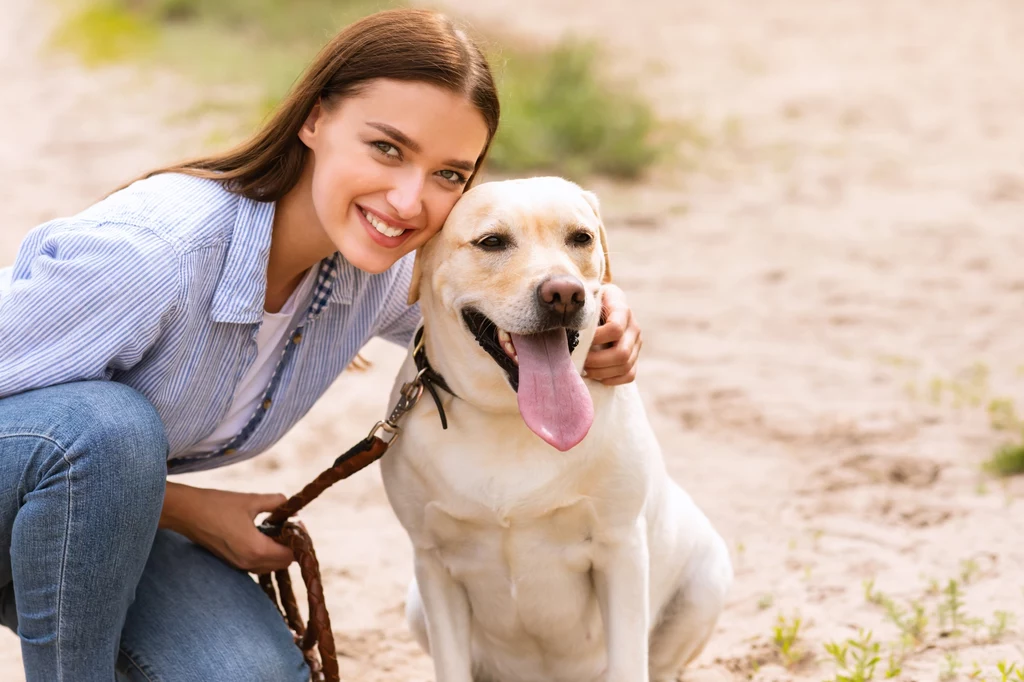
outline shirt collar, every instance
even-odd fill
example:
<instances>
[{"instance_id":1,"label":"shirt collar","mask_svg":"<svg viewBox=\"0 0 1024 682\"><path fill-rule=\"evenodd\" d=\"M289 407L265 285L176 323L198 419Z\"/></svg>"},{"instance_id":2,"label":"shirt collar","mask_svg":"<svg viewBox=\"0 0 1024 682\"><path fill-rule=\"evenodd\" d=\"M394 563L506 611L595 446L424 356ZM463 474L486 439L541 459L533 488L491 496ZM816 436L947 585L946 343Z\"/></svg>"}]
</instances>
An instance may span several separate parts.
<instances>
[{"instance_id":1,"label":"shirt collar","mask_svg":"<svg viewBox=\"0 0 1024 682\"><path fill-rule=\"evenodd\" d=\"M211 318L216 322L257 324L262 318L266 292L266 274L269 256L275 206L274 202L259 202L240 196L228 251L212 303Z\"/></svg>"},{"instance_id":2,"label":"shirt collar","mask_svg":"<svg viewBox=\"0 0 1024 682\"><path fill-rule=\"evenodd\" d=\"M262 319L266 293L266 275L269 257L275 206L275 202L260 202L244 197L240 197L228 251L214 295L211 311L211 319L216 322L256 324ZM330 303L351 304L356 277L353 266L343 259L338 252L321 262L321 269L314 286L314 303L310 313L316 317L325 305L316 305L317 295Z\"/></svg>"},{"instance_id":3,"label":"shirt collar","mask_svg":"<svg viewBox=\"0 0 1024 682\"><path fill-rule=\"evenodd\" d=\"M336 252L333 256L320 261L318 275L314 283L312 298L308 313L308 319L315 319L329 303L351 304L353 298L352 293L355 285L354 268Z\"/></svg>"}]
</instances>

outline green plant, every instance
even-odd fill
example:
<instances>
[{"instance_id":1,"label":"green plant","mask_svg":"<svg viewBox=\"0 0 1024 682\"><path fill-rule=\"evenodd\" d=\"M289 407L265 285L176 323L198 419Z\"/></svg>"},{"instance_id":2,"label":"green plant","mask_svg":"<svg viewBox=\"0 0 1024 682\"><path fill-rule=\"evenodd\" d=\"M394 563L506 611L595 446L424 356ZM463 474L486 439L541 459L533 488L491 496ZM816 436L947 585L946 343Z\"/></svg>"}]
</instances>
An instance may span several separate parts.
<instances>
[{"instance_id":1,"label":"green plant","mask_svg":"<svg viewBox=\"0 0 1024 682\"><path fill-rule=\"evenodd\" d=\"M977 576L980 572L980 566L975 559L967 559L961 561L961 568L960 577L965 585L970 584Z\"/></svg>"},{"instance_id":2,"label":"green plant","mask_svg":"<svg viewBox=\"0 0 1024 682\"><path fill-rule=\"evenodd\" d=\"M1024 422L1018 417L1013 400L1008 398L993 398L988 404L987 409L990 424L993 429L1003 431L1019 431L1024 430Z\"/></svg>"},{"instance_id":3,"label":"green plant","mask_svg":"<svg viewBox=\"0 0 1024 682\"><path fill-rule=\"evenodd\" d=\"M961 664L955 652L947 652L945 656L945 666L940 673L939 679L945 682L956 679Z\"/></svg>"},{"instance_id":4,"label":"green plant","mask_svg":"<svg viewBox=\"0 0 1024 682\"><path fill-rule=\"evenodd\" d=\"M874 589L875 583L875 578L863 580L862 584L865 602L877 605L884 605L888 598L882 593Z\"/></svg>"},{"instance_id":5,"label":"green plant","mask_svg":"<svg viewBox=\"0 0 1024 682\"><path fill-rule=\"evenodd\" d=\"M899 628L906 644L917 645L923 643L928 622L925 605L916 600L909 602L910 612L901 607L893 600L886 599L883 604L886 611L886 617Z\"/></svg>"},{"instance_id":6,"label":"green plant","mask_svg":"<svg viewBox=\"0 0 1024 682\"><path fill-rule=\"evenodd\" d=\"M158 41L158 29L153 23L128 11L116 2L98 2L73 13L55 32L52 42L60 47L76 51L87 64L94 65L123 59L133 56L147 54L154 49Z\"/></svg>"},{"instance_id":7,"label":"green plant","mask_svg":"<svg viewBox=\"0 0 1024 682\"><path fill-rule=\"evenodd\" d=\"M891 679L897 677L902 671L902 657L897 655L895 651L890 651L887 667L884 675L886 679Z\"/></svg>"},{"instance_id":8,"label":"green plant","mask_svg":"<svg viewBox=\"0 0 1024 682\"><path fill-rule=\"evenodd\" d=\"M600 76L598 48L592 44L568 41L547 49L511 51L503 50L499 59L494 59L502 101L503 122L489 154L493 168L509 170L531 168L551 170L574 177L597 173L626 178L636 178L649 166L665 158L674 141L670 139L655 140L658 126L652 109L633 89L611 83ZM701 145L703 137L691 130L686 136L693 145Z\"/></svg>"},{"instance_id":9,"label":"green plant","mask_svg":"<svg viewBox=\"0 0 1024 682\"><path fill-rule=\"evenodd\" d=\"M1009 677L1016 671L1018 674L1018 679L1024 676L1020 674L1022 671L1017 669L1015 664L1010 663L1008 667L1006 661L999 661L997 664L997 669L1000 674L1000 682L1009 682L1011 678Z\"/></svg>"},{"instance_id":10,"label":"green plant","mask_svg":"<svg viewBox=\"0 0 1024 682\"><path fill-rule=\"evenodd\" d=\"M772 606L774 602L774 597L770 594L765 594L760 597L757 603L757 608L761 611L766 610Z\"/></svg>"},{"instance_id":11,"label":"green plant","mask_svg":"<svg viewBox=\"0 0 1024 682\"><path fill-rule=\"evenodd\" d=\"M950 578L944 591L944 601L938 605L938 616L940 628L946 631L949 625L948 633L955 636L961 634L961 627L965 622L967 617L963 610L964 604L959 584L956 580Z\"/></svg>"},{"instance_id":12,"label":"green plant","mask_svg":"<svg viewBox=\"0 0 1024 682\"><path fill-rule=\"evenodd\" d=\"M802 622L801 618L797 614L790 620L780 613L773 628L773 644L785 666L790 667L803 660L805 654L797 643Z\"/></svg>"},{"instance_id":13,"label":"green plant","mask_svg":"<svg viewBox=\"0 0 1024 682\"><path fill-rule=\"evenodd\" d=\"M1001 610L996 610L993 615L993 622L988 626L989 636L990 640L994 642L999 640L1014 620L1013 614L1009 612Z\"/></svg>"},{"instance_id":14,"label":"green plant","mask_svg":"<svg viewBox=\"0 0 1024 682\"><path fill-rule=\"evenodd\" d=\"M997 476L1009 476L1024 473L1024 442L1019 443L1001 445L990 459L984 463L983 468L990 473Z\"/></svg>"},{"instance_id":15,"label":"green plant","mask_svg":"<svg viewBox=\"0 0 1024 682\"><path fill-rule=\"evenodd\" d=\"M832 657L839 668L844 669L848 667L847 659L848 655L848 644L836 642L827 642L823 645L826 651Z\"/></svg>"},{"instance_id":16,"label":"green plant","mask_svg":"<svg viewBox=\"0 0 1024 682\"><path fill-rule=\"evenodd\" d=\"M831 642L824 645L826 650L832 657L836 663L837 669L833 682L867 682L873 679L876 667L881 660L879 654L881 644L872 641L872 631L859 630L857 638L849 638L843 643ZM891 658L889 670L893 670L893 663L895 659ZM897 669L893 676L900 674ZM887 671L886 677L891 677Z\"/></svg>"}]
</instances>

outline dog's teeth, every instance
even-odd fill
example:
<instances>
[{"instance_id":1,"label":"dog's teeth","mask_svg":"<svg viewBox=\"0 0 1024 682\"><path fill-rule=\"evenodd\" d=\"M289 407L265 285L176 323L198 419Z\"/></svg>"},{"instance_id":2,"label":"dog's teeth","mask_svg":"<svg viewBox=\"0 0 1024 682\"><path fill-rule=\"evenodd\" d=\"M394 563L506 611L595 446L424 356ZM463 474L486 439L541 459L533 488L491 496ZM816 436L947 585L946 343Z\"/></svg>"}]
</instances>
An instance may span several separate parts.
<instances>
[{"instance_id":1,"label":"dog's teeth","mask_svg":"<svg viewBox=\"0 0 1024 682\"><path fill-rule=\"evenodd\" d=\"M510 341L502 343L502 346L506 353L518 366L518 361L516 352L512 343Z\"/></svg>"},{"instance_id":2,"label":"dog's teeth","mask_svg":"<svg viewBox=\"0 0 1024 682\"><path fill-rule=\"evenodd\" d=\"M508 356L518 365L517 354L514 347L510 333L500 328L497 331L498 341Z\"/></svg>"}]
</instances>

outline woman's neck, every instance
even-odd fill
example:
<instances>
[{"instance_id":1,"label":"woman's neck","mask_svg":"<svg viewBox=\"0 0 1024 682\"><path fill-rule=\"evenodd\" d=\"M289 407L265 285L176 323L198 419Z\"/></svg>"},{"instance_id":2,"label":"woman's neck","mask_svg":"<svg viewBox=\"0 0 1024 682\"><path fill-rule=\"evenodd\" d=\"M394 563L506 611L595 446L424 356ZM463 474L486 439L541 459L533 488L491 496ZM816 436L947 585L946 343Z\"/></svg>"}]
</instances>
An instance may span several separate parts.
<instances>
[{"instance_id":1,"label":"woman's neck","mask_svg":"<svg viewBox=\"0 0 1024 682\"><path fill-rule=\"evenodd\" d=\"M308 161L298 182L276 203L267 273L267 281L264 308L267 312L279 312L311 267L334 252L335 248L322 229L313 207L311 188L311 165Z\"/></svg>"}]
</instances>

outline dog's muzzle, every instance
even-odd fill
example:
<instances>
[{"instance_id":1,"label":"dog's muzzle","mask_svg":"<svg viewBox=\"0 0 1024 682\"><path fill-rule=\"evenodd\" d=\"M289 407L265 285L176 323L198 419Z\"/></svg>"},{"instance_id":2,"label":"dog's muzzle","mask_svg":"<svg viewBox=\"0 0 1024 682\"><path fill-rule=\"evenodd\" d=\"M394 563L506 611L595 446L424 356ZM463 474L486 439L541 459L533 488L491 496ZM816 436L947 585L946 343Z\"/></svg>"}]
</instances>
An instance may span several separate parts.
<instances>
[{"instance_id":1,"label":"dog's muzzle","mask_svg":"<svg viewBox=\"0 0 1024 682\"><path fill-rule=\"evenodd\" d=\"M499 338L499 329L496 324L480 312L473 309L467 309L462 312L463 320L467 327L479 344L505 373L512 389L517 392L519 388L519 367L515 362L505 351ZM579 330L566 328L565 332L569 353L573 353L579 342ZM537 332L550 331L553 327L543 330Z\"/></svg>"}]
</instances>

